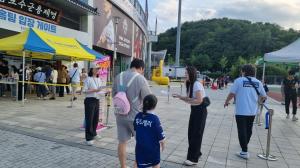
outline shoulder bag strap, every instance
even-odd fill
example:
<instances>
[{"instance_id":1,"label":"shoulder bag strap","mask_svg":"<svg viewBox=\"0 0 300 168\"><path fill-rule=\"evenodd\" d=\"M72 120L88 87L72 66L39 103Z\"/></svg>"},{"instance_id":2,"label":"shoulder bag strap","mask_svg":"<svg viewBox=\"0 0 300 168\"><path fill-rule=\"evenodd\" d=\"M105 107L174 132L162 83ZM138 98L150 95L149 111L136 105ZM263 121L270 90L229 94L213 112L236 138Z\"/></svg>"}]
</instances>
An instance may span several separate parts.
<instances>
[{"instance_id":1,"label":"shoulder bag strap","mask_svg":"<svg viewBox=\"0 0 300 168\"><path fill-rule=\"evenodd\" d=\"M137 72L130 80L127 85L127 89L126 87L127 90L137 76L139 76L139 75ZM134 103L138 100L139 96L135 97L132 101L132 103Z\"/></svg>"},{"instance_id":2,"label":"shoulder bag strap","mask_svg":"<svg viewBox=\"0 0 300 168\"><path fill-rule=\"evenodd\" d=\"M139 74L137 72L130 80L127 85L127 88L131 85L134 80Z\"/></svg>"},{"instance_id":3,"label":"shoulder bag strap","mask_svg":"<svg viewBox=\"0 0 300 168\"><path fill-rule=\"evenodd\" d=\"M76 69L71 78L73 78L75 75L78 69Z\"/></svg>"},{"instance_id":4,"label":"shoulder bag strap","mask_svg":"<svg viewBox=\"0 0 300 168\"><path fill-rule=\"evenodd\" d=\"M255 86L251 79L252 78L246 77L255 90L258 96L260 96L260 92L258 90Z\"/></svg>"},{"instance_id":5,"label":"shoulder bag strap","mask_svg":"<svg viewBox=\"0 0 300 168\"><path fill-rule=\"evenodd\" d=\"M38 82L39 82L42 76L42 72L38 72L40 73L40 76Z\"/></svg>"}]
</instances>

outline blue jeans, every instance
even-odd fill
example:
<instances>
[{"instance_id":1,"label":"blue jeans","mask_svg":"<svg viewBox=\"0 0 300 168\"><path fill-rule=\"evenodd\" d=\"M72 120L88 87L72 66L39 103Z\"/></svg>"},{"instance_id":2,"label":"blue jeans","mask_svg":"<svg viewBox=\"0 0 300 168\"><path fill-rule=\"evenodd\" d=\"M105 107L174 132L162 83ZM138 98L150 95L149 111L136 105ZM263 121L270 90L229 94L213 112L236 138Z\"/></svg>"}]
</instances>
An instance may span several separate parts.
<instances>
[{"instance_id":1,"label":"blue jeans","mask_svg":"<svg viewBox=\"0 0 300 168\"><path fill-rule=\"evenodd\" d=\"M37 85L37 96L40 97L46 97L47 92L45 86L43 85Z\"/></svg>"},{"instance_id":2,"label":"blue jeans","mask_svg":"<svg viewBox=\"0 0 300 168\"><path fill-rule=\"evenodd\" d=\"M5 89L5 84L0 84L0 97L2 97L4 93Z\"/></svg>"},{"instance_id":3,"label":"blue jeans","mask_svg":"<svg viewBox=\"0 0 300 168\"><path fill-rule=\"evenodd\" d=\"M11 93L14 98L16 95L16 85L12 84L11 86L10 84Z\"/></svg>"}]
</instances>

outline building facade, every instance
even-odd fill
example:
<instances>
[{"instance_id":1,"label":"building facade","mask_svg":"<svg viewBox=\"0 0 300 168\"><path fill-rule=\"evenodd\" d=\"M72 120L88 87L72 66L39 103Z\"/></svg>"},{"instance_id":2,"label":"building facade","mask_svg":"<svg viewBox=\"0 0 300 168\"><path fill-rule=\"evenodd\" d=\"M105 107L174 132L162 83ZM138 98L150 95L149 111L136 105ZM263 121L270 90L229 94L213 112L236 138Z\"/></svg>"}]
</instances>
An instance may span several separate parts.
<instances>
[{"instance_id":1,"label":"building facade","mask_svg":"<svg viewBox=\"0 0 300 168\"><path fill-rule=\"evenodd\" d=\"M75 38L82 43L91 47L93 43L93 15L98 15L97 9L93 7L93 0L0 0L0 38L11 36L23 31L27 28L36 28L44 31L58 36Z\"/></svg>"},{"instance_id":2,"label":"building facade","mask_svg":"<svg viewBox=\"0 0 300 168\"><path fill-rule=\"evenodd\" d=\"M94 16L94 36L93 45L94 49L112 57L113 57L113 52L115 49L117 53L115 65L115 74L116 74L129 68L130 63L133 58L137 58L145 60L147 53L147 43L148 39L147 26L147 12L145 12L138 1L139 0L94 0L94 5L100 12L100 16Z\"/></svg>"}]
</instances>

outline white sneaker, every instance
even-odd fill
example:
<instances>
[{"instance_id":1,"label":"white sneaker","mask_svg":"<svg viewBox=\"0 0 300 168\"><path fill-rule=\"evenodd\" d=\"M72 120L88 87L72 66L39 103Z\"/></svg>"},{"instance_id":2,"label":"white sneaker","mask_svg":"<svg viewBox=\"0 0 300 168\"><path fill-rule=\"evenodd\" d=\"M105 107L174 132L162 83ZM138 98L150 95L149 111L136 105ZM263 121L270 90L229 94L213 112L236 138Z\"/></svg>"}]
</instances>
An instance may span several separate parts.
<instances>
[{"instance_id":1,"label":"white sneaker","mask_svg":"<svg viewBox=\"0 0 300 168\"><path fill-rule=\"evenodd\" d=\"M191 166L199 164L197 162L193 162L189 160L185 160L184 163L186 166Z\"/></svg>"},{"instance_id":2,"label":"white sneaker","mask_svg":"<svg viewBox=\"0 0 300 168\"><path fill-rule=\"evenodd\" d=\"M86 145L91 146L95 145L94 144L94 141L92 140L88 141L86 141Z\"/></svg>"},{"instance_id":3,"label":"white sneaker","mask_svg":"<svg viewBox=\"0 0 300 168\"><path fill-rule=\"evenodd\" d=\"M294 115L293 114L292 121L297 121L299 119Z\"/></svg>"},{"instance_id":4,"label":"white sneaker","mask_svg":"<svg viewBox=\"0 0 300 168\"><path fill-rule=\"evenodd\" d=\"M100 135L96 135L94 138L94 140L99 141L102 137Z\"/></svg>"},{"instance_id":5,"label":"white sneaker","mask_svg":"<svg viewBox=\"0 0 300 168\"><path fill-rule=\"evenodd\" d=\"M290 119L290 115L288 114L287 113L286 119Z\"/></svg>"},{"instance_id":6,"label":"white sneaker","mask_svg":"<svg viewBox=\"0 0 300 168\"><path fill-rule=\"evenodd\" d=\"M236 155L241 158L246 159L246 160L250 158L250 156L248 152L246 152L240 151L242 152L237 152Z\"/></svg>"}]
</instances>

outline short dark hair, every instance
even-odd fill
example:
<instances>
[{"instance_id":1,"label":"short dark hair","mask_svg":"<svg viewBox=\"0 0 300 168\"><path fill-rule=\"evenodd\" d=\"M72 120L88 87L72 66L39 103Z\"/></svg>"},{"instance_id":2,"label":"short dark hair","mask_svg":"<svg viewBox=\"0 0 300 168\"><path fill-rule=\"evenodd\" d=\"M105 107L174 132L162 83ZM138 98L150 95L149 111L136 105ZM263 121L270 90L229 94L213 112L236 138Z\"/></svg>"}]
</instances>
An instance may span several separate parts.
<instances>
[{"instance_id":1,"label":"short dark hair","mask_svg":"<svg viewBox=\"0 0 300 168\"><path fill-rule=\"evenodd\" d=\"M144 69L145 68L145 64L143 60L139 59L137 59L135 58L131 63L130 68L134 68L139 69L140 68Z\"/></svg>"},{"instance_id":2,"label":"short dark hair","mask_svg":"<svg viewBox=\"0 0 300 168\"><path fill-rule=\"evenodd\" d=\"M8 61L4 60L3 61L2 60L3 64L7 66L8 65Z\"/></svg>"},{"instance_id":3,"label":"short dark hair","mask_svg":"<svg viewBox=\"0 0 300 168\"><path fill-rule=\"evenodd\" d=\"M289 70L288 73L290 75L295 75L295 72L293 70Z\"/></svg>"},{"instance_id":4,"label":"short dark hair","mask_svg":"<svg viewBox=\"0 0 300 168\"><path fill-rule=\"evenodd\" d=\"M78 63L74 63L73 66L74 68L78 67Z\"/></svg>"},{"instance_id":5,"label":"short dark hair","mask_svg":"<svg viewBox=\"0 0 300 168\"><path fill-rule=\"evenodd\" d=\"M15 65L12 65L11 67L14 73L17 73L18 71L18 70Z\"/></svg>"},{"instance_id":6,"label":"short dark hair","mask_svg":"<svg viewBox=\"0 0 300 168\"><path fill-rule=\"evenodd\" d=\"M245 76L249 76L254 77L255 75L255 69L253 65L249 64L245 65L242 67L242 72L245 73Z\"/></svg>"},{"instance_id":7,"label":"short dark hair","mask_svg":"<svg viewBox=\"0 0 300 168\"><path fill-rule=\"evenodd\" d=\"M88 74L89 77L93 77L93 68L90 68Z\"/></svg>"}]
</instances>

